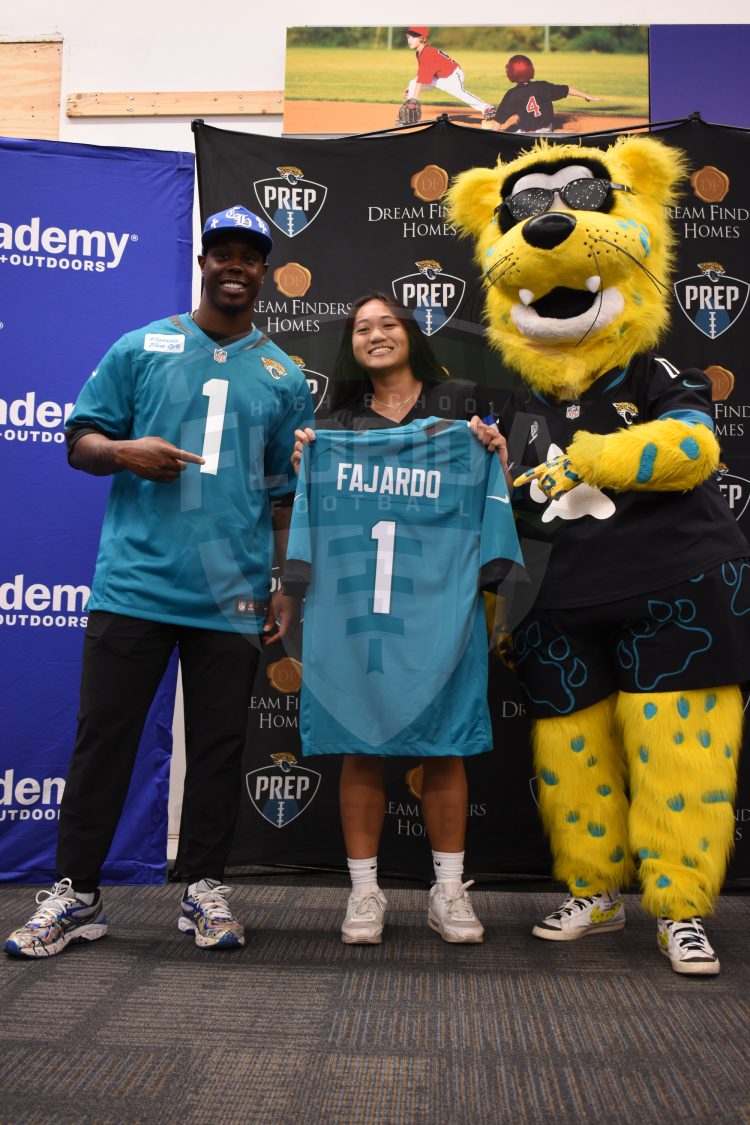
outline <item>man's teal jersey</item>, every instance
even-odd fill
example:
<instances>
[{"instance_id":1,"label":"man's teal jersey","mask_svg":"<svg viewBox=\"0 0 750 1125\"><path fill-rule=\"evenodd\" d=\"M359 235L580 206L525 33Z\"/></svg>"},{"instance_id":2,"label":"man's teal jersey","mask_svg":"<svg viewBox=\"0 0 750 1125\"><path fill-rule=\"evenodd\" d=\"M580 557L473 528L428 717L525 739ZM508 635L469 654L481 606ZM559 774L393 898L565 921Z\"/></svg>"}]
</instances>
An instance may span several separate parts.
<instances>
[{"instance_id":1,"label":"man's teal jersey","mask_svg":"<svg viewBox=\"0 0 750 1125\"><path fill-rule=\"evenodd\" d=\"M486 697L488 645L479 588L495 589L522 561L504 476L498 457L487 453L464 422L430 418L397 428L357 432L321 430L304 452L293 510L285 585L291 593L307 587L304 618L301 732L304 754L335 753L436 756L476 754L493 747Z\"/></svg>"},{"instance_id":2,"label":"man's teal jersey","mask_svg":"<svg viewBox=\"0 0 750 1125\"><path fill-rule=\"evenodd\" d=\"M186 314L161 320L125 335L110 349L82 389L66 429L92 427L117 440L156 436L205 458L204 465L190 464L172 484L149 482L125 470L113 476L88 608L194 627L260 632L268 606L273 545L269 499L293 492L290 462L295 428L310 424L314 414L308 388L300 367L258 330L222 347L214 343Z\"/></svg>"}]
</instances>

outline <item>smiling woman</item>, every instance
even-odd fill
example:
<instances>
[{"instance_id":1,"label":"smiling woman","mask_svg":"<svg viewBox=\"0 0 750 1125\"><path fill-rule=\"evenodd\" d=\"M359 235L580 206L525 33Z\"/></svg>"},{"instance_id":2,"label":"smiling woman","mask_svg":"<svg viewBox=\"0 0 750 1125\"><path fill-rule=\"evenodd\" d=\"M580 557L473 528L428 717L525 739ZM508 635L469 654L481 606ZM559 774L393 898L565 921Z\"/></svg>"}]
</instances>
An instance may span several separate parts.
<instances>
[{"instance_id":1,"label":"smiling woman","mask_svg":"<svg viewBox=\"0 0 750 1125\"><path fill-rule=\"evenodd\" d=\"M374 292L357 300L346 323L335 367L330 428L356 430L399 428L415 420L432 417L466 420L485 447L504 453L504 440L495 427L481 421L494 411L475 383L451 378L441 366L410 311L383 292ZM463 756L491 749L491 739L454 745L447 734L445 746L435 746L435 731L430 731L430 754L422 759L422 810L431 845L437 882L430 893L427 922L448 943L474 943L483 941L483 928L470 903L463 880L463 867L468 789ZM395 750L367 753L351 745L341 745L343 760L340 784L340 810L352 888L341 932L344 943L378 944L382 938L386 901L377 883L377 852L385 814L384 753L409 754L408 739ZM344 463L339 466L340 489L348 492L431 497L439 495L440 472L423 468L375 466L365 476L361 465ZM467 704L480 729L486 689L478 676L476 697ZM315 439L313 430L297 431L294 460L298 466L303 445ZM315 747L303 744L304 754L322 752Z\"/></svg>"}]
</instances>

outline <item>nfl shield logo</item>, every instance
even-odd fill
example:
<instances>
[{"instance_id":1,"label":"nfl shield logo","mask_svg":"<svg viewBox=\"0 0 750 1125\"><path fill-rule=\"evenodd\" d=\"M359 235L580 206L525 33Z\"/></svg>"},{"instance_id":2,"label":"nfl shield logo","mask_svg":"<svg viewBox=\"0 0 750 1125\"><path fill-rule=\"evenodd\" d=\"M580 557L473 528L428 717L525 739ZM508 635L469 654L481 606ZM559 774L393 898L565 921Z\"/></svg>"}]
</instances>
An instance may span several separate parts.
<instances>
[{"instance_id":1,"label":"nfl shield logo","mask_svg":"<svg viewBox=\"0 0 750 1125\"><path fill-rule=\"evenodd\" d=\"M317 793L321 777L319 772L298 765L293 754L284 753L271 755L274 764L246 773L246 784L251 803L258 813L270 824L278 828L285 827L302 814L310 805Z\"/></svg>"},{"instance_id":2,"label":"nfl shield logo","mask_svg":"<svg viewBox=\"0 0 750 1125\"><path fill-rule=\"evenodd\" d=\"M328 188L321 184L306 180L301 169L289 166L285 166L278 169L280 176L255 181L253 185L258 202L265 215L278 230L289 238L295 237L309 226L319 214L325 202Z\"/></svg>"},{"instance_id":3,"label":"nfl shield logo","mask_svg":"<svg viewBox=\"0 0 750 1125\"><path fill-rule=\"evenodd\" d=\"M400 277L392 282L392 289L396 299L413 311L414 317L423 333L429 337L442 329L459 309L465 292L465 281L457 276L446 274L438 262L430 260L416 263L420 272Z\"/></svg>"},{"instance_id":4,"label":"nfl shield logo","mask_svg":"<svg viewBox=\"0 0 750 1125\"><path fill-rule=\"evenodd\" d=\"M569 404L566 409L566 418L570 420L576 420L580 415L580 404L577 403L573 404Z\"/></svg>"},{"instance_id":5,"label":"nfl shield logo","mask_svg":"<svg viewBox=\"0 0 750 1125\"><path fill-rule=\"evenodd\" d=\"M704 269L703 273L679 280L674 285L674 291L681 309L696 328L710 339L715 339L729 329L738 319L744 310L750 291L750 285L743 280L728 276L720 267Z\"/></svg>"},{"instance_id":6,"label":"nfl shield logo","mask_svg":"<svg viewBox=\"0 0 750 1125\"><path fill-rule=\"evenodd\" d=\"M214 361L218 363L225 363L228 357L228 353L224 350L220 348L216 348L214 351L213 356Z\"/></svg>"}]
</instances>

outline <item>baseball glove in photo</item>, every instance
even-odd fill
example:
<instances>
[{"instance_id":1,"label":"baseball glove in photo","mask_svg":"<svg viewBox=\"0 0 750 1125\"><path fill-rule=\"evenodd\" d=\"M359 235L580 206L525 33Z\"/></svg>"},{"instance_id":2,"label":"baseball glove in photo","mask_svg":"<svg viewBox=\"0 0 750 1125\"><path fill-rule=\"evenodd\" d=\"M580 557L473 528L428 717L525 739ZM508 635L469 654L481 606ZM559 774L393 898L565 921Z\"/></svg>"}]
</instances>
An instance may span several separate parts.
<instances>
[{"instance_id":1,"label":"baseball glove in photo","mask_svg":"<svg viewBox=\"0 0 750 1125\"><path fill-rule=\"evenodd\" d=\"M399 109L396 124L400 126L416 124L420 122L422 114L421 103L417 100L409 99Z\"/></svg>"}]
</instances>

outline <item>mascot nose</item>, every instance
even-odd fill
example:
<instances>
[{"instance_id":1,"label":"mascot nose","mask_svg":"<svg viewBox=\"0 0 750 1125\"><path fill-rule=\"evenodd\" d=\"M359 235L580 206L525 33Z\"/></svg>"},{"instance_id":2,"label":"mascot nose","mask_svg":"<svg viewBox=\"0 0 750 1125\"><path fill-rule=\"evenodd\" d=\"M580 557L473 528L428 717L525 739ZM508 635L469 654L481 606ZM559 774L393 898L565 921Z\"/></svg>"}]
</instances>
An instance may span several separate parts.
<instances>
[{"instance_id":1,"label":"mascot nose","mask_svg":"<svg viewBox=\"0 0 750 1125\"><path fill-rule=\"evenodd\" d=\"M522 229L523 238L533 247L543 249L552 249L564 242L572 233L576 225L576 220L574 216L564 212L549 212L533 218L526 222Z\"/></svg>"}]
</instances>

